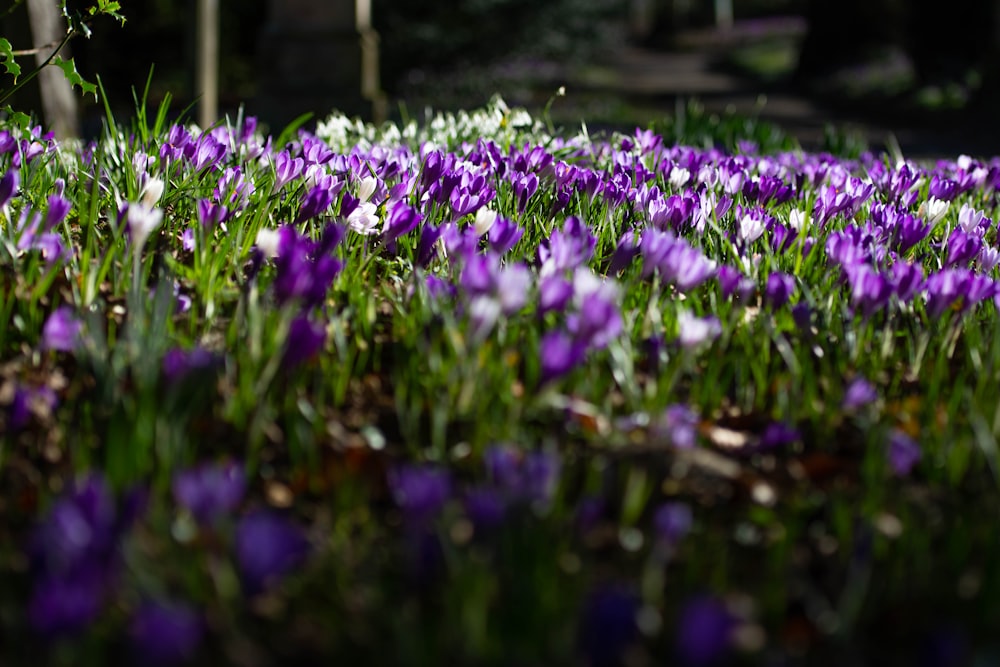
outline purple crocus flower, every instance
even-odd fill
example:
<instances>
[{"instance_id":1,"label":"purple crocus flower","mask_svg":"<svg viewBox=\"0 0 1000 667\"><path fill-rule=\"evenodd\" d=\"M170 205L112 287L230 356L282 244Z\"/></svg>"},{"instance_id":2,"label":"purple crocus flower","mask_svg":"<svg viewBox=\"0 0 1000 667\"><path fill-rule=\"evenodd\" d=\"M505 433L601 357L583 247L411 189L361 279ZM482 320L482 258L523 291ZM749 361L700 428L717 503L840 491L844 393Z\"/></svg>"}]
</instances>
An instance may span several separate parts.
<instances>
[{"instance_id":1,"label":"purple crocus flower","mask_svg":"<svg viewBox=\"0 0 1000 667\"><path fill-rule=\"evenodd\" d=\"M901 303L905 303L911 300L913 296L923 287L924 281L923 267L918 263L897 262L892 266L891 281L894 292Z\"/></svg>"},{"instance_id":2,"label":"purple crocus flower","mask_svg":"<svg viewBox=\"0 0 1000 667\"><path fill-rule=\"evenodd\" d=\"M62 306L51 313L44 323L41 341L41 348L46 349L69 352L73 351L81 341L82 322L75 316L72 309L68 306Z\"/></svg>"},{"instance_id":3,"label":"purple crocus flower","mask_svg":"<svg viewBox=\"0 0 1000 667\"><path fill-rule=\"evenodd\" d=\"M695 349L713 341L721 335L722 329L720 320L714 316L710 316L702 318L693 315L686 311L681 311L678 316L679 333L678 342L684 349Z\"/></svg>"},{"instance_id":4,"label":"purple crocus flower","mask_svg":"<svg viewBox=\"0 0 1000 667\"><path fill-rule=\"evenodd\" d=\"M575 340L586 349L597 350L603 349L614 339L621 334L623 327L623 321L617 304L600 293L593 293L583 297L578 312L567 317L567 330L573 334Z\"/></svg>"},{"instance_id":5,"label":"purple crocus flower","mask_svg":"<svg viewBox=\"0 0 1000 667\"><path fill-rule=\"evenodd\" d=\"M953 200L960 194L961 190L959 183L954 180L936 173L931 176L928 192L930 196L942 201L949 202Z\"/></svg>"},{"instance_id":6,"label":"purple crocus flower","mask_svg":"<svg viewBox=\"0 0 1000 667\"><path fill-rule=\"evenodd\" d=\"M51 195L48 199L48 206L42 227L42 231L49 231L62 222L66 217L72 206L71 202L60 195Z\"/></svg>"},{"instance_id":7,"label":"purple crocus flower","mask_svg":"<svg viewBox=\"0 0 1000 667\"><path fill-rule=\"evenodd\" d=\"M989 274L1000 262L1000 248L984 243L976 260L978 269L982 274Z\"/></svg>"},{"instance_id":8,"label":"purple crocus flower","mask_svg":"<svg viewBox=\"0 0 1000 667\"><path fill-rule=\"evenodd\" d=\"M437 516L451 496L452 490L451 476L448 470L430 465L403 465L389 471L388 480L392 496L408 521L415 525L421 525Z\"/></svg>"},{"instance_id":9,"label":"purple crocus flower","mask_svg":"<svg viewBox=\"0 0 1000 667\"><path fill-rule=\"evenodd\" d=\"M113 494L107 482L99 475L90 475L74 484L51 508L35 532L32 539L32 550L43 572L54 575L66 575L93 564L106 565L115 547L118 525L117 511Z\"/></svg>"},{"instance_id":10,"label":"purple crocus flower","mask_svg":"<svg viewBox=\"0 0 1000 667\"><path fill-rule=\"evenodd\" d=\"M967 310L980 301L997 293L996 284L987 277L975 274L964 268L946 268L930 275L924 284L927 301L926 307L928 316L935 319L940 318L948 309L961 300L963 311Z\"/></svg>"},{"instance_id":11,"label":"purple crocus flower","mask_svg":"<svg viewBox=\"0 0 1000 667\"><path fill-rule=\"evenodd\" d=\"M671 548L676 547L687 535L690 531L693 523L693 517L690 505L677 501L663 503L656 511L653 518L653 528L659 541Z\"/></svg>"},{"instance_id":12,"label":"purple crocus flower","mask_svg":"<svg viewBox=\"0 0 1000 667\"><path fill-rule=\"evenodd\" d=\"M853 307L860 311L862 317L867 319L887 306L893 293L892 283L866 263L850 265L845 271L851 288L851 300Z\"/></svg>"},{"instance_id":13,"label":"purple crocus flower","mask_svg":"<svg viewBox=\"0 0 1000 667\"><path fill-rule=\"evenodd\" d=\"M438 241L442 232L442 227L428 224L424 224L421 228L420 236L418 242L416 257L416 262L417 266L426 268L435 257L438 249Z\"/></svg>"},{"instance_id":14,"label":"purple crocus flower","mask_svg":"<svg viewBox=\"0 0 1000 667\"><path fill-rule=\"evenodd\" d=\"M766 299L774 309L778 309L785 305L790 299L795 290L795 279L791 275L779 272L769 274L765 288L765 295Z\"/></svg>"},{"instance_id":15,"label":"purple crocus flower","mask_svg":"<svg viewBox=\"0 0 1000 667\"><path fill-rule=\"evenodd\" d=\"M589 665L606 666L619 664L625 652L638 638L638 628L636 617L639 610L639 597L632 592L619 586L603 586L592 591L585 601L582 611L579 632L579 646Z\"/></svg>"},{"instance_id":16,"label":"purple crocus flower","mask_svg":"<svg viewBox=\"0 0 1000 667\"><path fill-rule=\"evenodd\" d=\"M191 164L195 173L207 168L217 169L219 163L227 153L227 149L225 145L217 140L210 133L205 132L197 139L186 144L184 148L184 155Z\"/></svg>"},{"instance_id":17,"label":"purple crocus flower","mask_svg":"<svg viewBox=\"0 0 1000 667\"><path fill-rule=\"evenodd\" d=\"M434 275L427 275L424 281L424 283L429 295L432 299L445 298L451 298L455 297L457 291L455 285L449 281Z\"/></svg>"},{"instance_id":18,"label":"purple crocus flower","mask_svg":"<svg viewBox=\"0 0 1000 667\"><path fill-rule=\"evenodd\" d=\"M493 445L484 452L484 463L489 477L499 490L511 501L521 501L533 503L548 503L555 493L561 467L560 459L555 453L546 451L530 452L526 453L512 445Z\"/></svg>"},{"instance_id":19,"label":"purple crocus flower","mask_svg":"<svg viewBox=\"0 0 1000 667\"><path fill-rule=\"evenodd\" d=\"M488 531L500 525L503 521L506 513L507 503L505 498L499 490L491 486L473 488L467 491L464 498L464 506L466 514L473 523L476 529Z\"/></svg>"},{"instance_id":20,"label":"purple crocus flower","mask_svg":"<svg viewBox=\"0 0 1000 667\"><path fill-rule=\"evenodd\" d=\"M235 553L244 585L248 593L257 594L267 589L304 562L309 552L309 542L300 528L283 516L269 510L258 510L242 518L236 528L234 541Z\"/></svg>"},{"instance_id":21,"label":"purple crocus flower","mask_svg":"<svg viewBox=\"0 0 1000 667\"><path fill-rule=\"evenodd\" d=\"M643 257L643 275L648 277L657 270L665 281L675 284L678 289L685 292L691 290L715 276L717 271L715 262L708 259L700 250L689 245L685 240L677 238L672 233L648 229L643 232L639 245L640 253Z\"/></svg>"},{"instance_id":22,"label":"purple crocus flower","mask_svg":"<svg viewBox=\"0 0 1000 667\"><path fill-rule=\"evenodd\" d=\"M554 330L544 335L540 343L539 352L541 371L540 381L543 384L567 374L583 361L585 353L585 349L583 345L562 331Z\"/></svg>"},{"instance_id":23,"label":"purple crocus flower","mask_svg":"<svg viewBox=\"0 0 1000 667\"><path fill-rule=\"evenodd\" d=\"M195 250L196 242L194 231L192 228L187 228L182 232L181 239L181 245L184 250L188 252L192 252Z\"/></svg>"},{"instance_id":24,"label":"purple crocus flower","mask_svg":"<svg viewBox=\"0 0 1000 667\"><path fill-rule=\"evenodd\" d=\"M788 446L800 440L801 435L798 429L785 422L779 421L775 421L767 424L762 433L756 448L759 451L766 451Z\"/></svg>"},{"instance_id":25,"label":"purple crocus flower","mask_svg":"<svg viewBox=\"0 0 1000 667\"><path fill-rule=\"evenodd\" d=\"M616 274L628 268L639 253L639 243L636 237L634 230L628 230L620 238L610 262L608 269L608 274Z\"/></svg>"},{"instance_id":26,"label":"purple crocus flower","mask_svg":"<svg viewBox=\"0 0 1000 667\"><path fill-rule=\"evenodd\" d=\"M944 266L966 265L978 255L983 246L983 238L976 233L968 233L956 227L951 233L946 243L947 253Z\"/></svg>"},{"instance_id":27,"label":"purple crocus flower","mask_svg":"<svg viewBox=\"0 0 1000 667\"><path fill-rule=\"evenodd\" d=\"M324 226L319 239L313 250L317 256L323 256L332 252L342 243L346 236L347 230L344 225L336 222L331 222Z\"/></svg>"},{"instance_id":28,"label":"purple crocus flower","mask_svg":"<svg viewBox=\"0 0 1000 667\"><path fill-rule=\"evenodd\" d=\"M165 353L162 364L162 372L168 382L174 383L184 378L190 373L203 369L209 368L220 361L219 357L210 351L200 347L196 347L190 350L186 350L182 348L172 348Z\"/></svg>"},{"instance_id":29,"label":"purple crocus flower","mask_svg":"<svg viewBox=\"0 0 1000 667\"><path fill-rule=\"evenodd\" d=\"M456 219L461 218L468 214L474 213L487 204L492 198L492 193L487 190L480 192L474 192L457 188L452 191L449 199L453 213Z\"/></svg>"},{"instance_id":30,"label":"purple crocus flower","mask_svg":"<svg viewBox=\"0 0 1000 667\"><path fill-rule=\"evenodd\" d=\"M277 192L288 183L301 176L305 167L305 161L300 157L292 158L290 154L286 149L274 155L275 181L272 191Z\"/></svg>"},{"instance_id":31,"label":"purple crocus flower","mask_svg":"<svg viewBox=\"0 0 1000 667\"><path fill-rule=\"evenodd\" d=\"M489 244L493 251L500 255L503 255L510 251L520 240L523 236L524 230L515 223L505 218L498 216L492 227L490 229L487 236Z\"/></svg>"},{"instance_id":32,"label":"purple crocus flower","mask_svg":"<svg viewBox=\"0 0 1000 667\"><path fill-rule=\"evenodd\" d=\"M11 432L18 432L27 426L31 418L31 411L30 404L32 397L32 392L28 389L17 387L11 402L7 409L8 417L7 424Z\"/></svg>"},{"instance_id":33,"label":"purple crocus flower","mask_svg":"<svg viewBox=\"0 0 1000 667\"><path fill-rule=\"evenodd\" d=\"M518 212L523 214L526 209L528 200L535 194L539 186L539 179L534 173L530 173L516 177L513 183L513 187L517 203Z\"/></svg>"},{"instance_id":34,"label":"purple crocus flower","mask_svg":"<svg viewBox=\"0 0 1000 667\"><path fill-rule=\"evenodd\" d=\"M405 200L400 200L392 207L384 224L382 239L383 243L388 243L408 233L417 227L423 219L423 215L418 210L411 206Z\"/></svg>"},{"instance_id":35,"label":"purple crocus flower","mask_svg":"<svg viewBox=\"0 0 1000 667\"><path fill-rule=\"evenodd\" d=\"M311 188L303 197L299 213L295 221L296 225L304 221L315 217L327 211L333 200L333 194L329 189L320 185L316 185Z\"/></svg>"},{"instance_id":36,"label":"purple crocus flower","mask_svg":"<svg viewBox=\"0 0 1000 667\"><path fill-rule=\"evenodd\" d=\"M682 664L694 667L716 663L726 656L730 649L736 624L736 620L722 601L708 595L697 597L688 601L681 610L675 637L677 654Z\"/></svg>"},{"instance_id":37,"label":"purple crocus flower","mask_svg":"<svg viewBox=\"0 0 1000 667\"><path fill-rule=\"evenodd\" d=\"M116 553L120 534L135 517L136 512L119 513L109 484L99 475L91 475L73 483L63 496L51 507L32 535L29 550L37 577L28 610L29 621L37 631L48 636L72 635L84 630L99 614L103 607L114 568L117 563Z\"/></svg>"},{"instance_id":38,"label":"purple crocus flower","mask_svg":"<svg viewBox=\"0 0 1000 667\"><path fill-rule=\"evenodd\" d=\"M553 231L551 237L540 244L538 248L538 256L542 266L541 271L542 275L548 275L581 266L588 262L593 256L597 239L580 219L574 216L569 216L565 221L561 229Z\"/></svg>"},{"instance_id":39,"label":"purple crocus flower","mask_svg":"<svg viewBox=\"0 0 1000 667\"><path fill-rule=\"evenodd\" d=\"M169 130L166 138L160 148L160 153L161 159L165 159L176 160L184 156L186 147L192 142L192 137L182 125L174 124Z\"/></svg>"},{"instance_id":40,"label":"purple crocus flower","mask_svg":"<svg viewBox=\"0 0 1000 667\"><path fill-rule=\"evenodd\" d=\"M907 476L922 457L922 452L918 443L903 431L896 429L889 436L887 456L893 473L898 476Z\"/></svg>"},{"instance_id":41,"label":"purple crocus flower","mask_svg":"<svg viewBox=\"0 0 1000 667\"><path fill-rule=\"evenodd\" d=\"M850 383L845 391L844 397L842 401L842 409L849 412L858 410L874 403L877 399L878 395L874 387L865 378L857 377Z\"/></svg>"},{"instance_id":42,"label":"purple crocus flower","mask_svg":"<svg viewBox=\"0 0 1000 667\"><path fill-rule=\"evenodd\" d=\"M747 301L751 297L756 286L753 280L746 276L737 268L727 265L719 266L717 277L722 293L723 297L728 298L733 296L741 301Z\"/></svg>"},{"instance_id":43,"label":"purple crocus flower","mask_svg":"<svg viewBox=\"0 0 1000 667\"><path fill-rule=\"evenodd\" d=\"M172 484L173 495L178 505L188 510L197 521L205 526L232 514L242 501L246 490L246 477L241 464L234 462L205 464L178 472L174 476Z\"/></svg>"},{"instance_id":44,"label":"purple crocus flower","mask_svg":"<svg viewBox=\"0 0 1000 667\"><path fill-rule=\"evenodd\" d=\"M27 615L31 626L37 633L50 638L69 637L79 635L98 618L103 608L107 592L107 586L104 575L97 567L89 565L75 571L72 575L46 575L36 583L28 604Z\"/></svg>"},{"instance_id":45,"label":"purple crocus flower","mask_svg":"<svg viewBox=\"0 0 1000 667\"><path fill-rule=\"evenodd\" d=\"M696 443L699 420L697 413L688 406L683 404L674 404L667 407L660 416L650 426L650 436L658 441L667 443L679 449L689 449L694 447Z\"/></svg>"},{"instance_id":46,"label":"purple crocus flower","mask_svg":"<svg viewBox=\"0 0 1000 667\"><path fill-rule=\"evenodd\" d=\"M343 268L342 262L329 254L332 248L324 248L324 243L316 244L305 236L301 236L290 226L285 225L279 231L278 255L275 260L276 272L273 288L278 302L284 304L294 299L300 299L304 308L310 308L321 305L333 281Z\"/></svg>"},{"instance_id":47,"label":"purple crocus flower","mask_svg":"<svg viewBox=\"0 0 1000 667\"><path fill-rule=\"evenodd\" d=\"M929 233L932 225L920 218L908 213L901 213L896 216L892 229L892 238L895 250L902 255L923 240Z\"/></svg>"},{"instance_id":48,"label":"purple crocus flower","mask_svg":"<svg viewBox=\"0 0 1000 667\"><path fill-rule=\"evenodd\" d=\"M288 336L285 344L283 362L287 368L295 367L312 358L323 350L326 340L326 327L321 323L312 321L306 316L298 316L290 322Z\"/></svg>"},{"instance_id":49,"label":"purple crocus flower","mask_svg":"<svg viewBox=\"0 0 1000 667\"><path fill-rule=\"evenodd\" d=\"M10 167L0 180L0 209L6 206L11 200L18 189L19 185L19 170Z\"/></svg>"},{"instance_id":50,"label":"purple crocus flower","mask_svg":"<svg viewBox=\"0 0 1000 667\"><path fill-rule=\"evenodd\" d=\"M539 297L538 314L542 315L547 312L564 310L572 297L574 290L571 282L559 276L553 275L541 279L539 283Z\"/></svg>"},{"instance_id":51,"label":"purple crocus flower","mask_svg":"<svg viewBox=\"0 0 1000 667\"><path fill-rule=\"evenodd\" d=\"M207 230L211 230L219 226L227 220L229 216L229 212L226 206L216 203L209 199L203 198L198 200L197 205L197 217L200 224Z\"/></svg>"},{"instance_id":52,"label":"purple crocus flower","mask_svg":"<svg viewBox=\"0 0 1000 667\"><path fill-rule=\"evenodd\" d=\"M500 261L498 256L488 252L488 254L474 254L466 258L459 282L463 290L472 296L491 294L495 292L500 268Z\"/></svg>"},{"instance_id":53,"label":"purple crocus flower","mask_svg":"<svg viewBox=\"0 0 1000 667\"><path fill-rule=\"evenodd\" d=\"M204 632L204 623L199 613L187 604L170 601L147 601L142 603L134 613L129 623L128 634L131 645L136 657L141 657L142 663L157 665L171 665L189 661L195 656Z\"/></svg>"}]
</instances>

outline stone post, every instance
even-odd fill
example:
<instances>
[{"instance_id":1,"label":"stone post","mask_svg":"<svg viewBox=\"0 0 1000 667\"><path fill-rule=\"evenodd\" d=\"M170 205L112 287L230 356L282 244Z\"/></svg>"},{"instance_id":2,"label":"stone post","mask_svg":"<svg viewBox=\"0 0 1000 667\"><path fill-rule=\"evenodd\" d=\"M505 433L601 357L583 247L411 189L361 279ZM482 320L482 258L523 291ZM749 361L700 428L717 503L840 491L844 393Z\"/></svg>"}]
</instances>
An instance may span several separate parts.
<instances>
[{"instance_id":1,"label":"stone post","mask_svg":"<svg viewBox=\"0 0 1000 667\"><path fill-rule=\"evenodd\" d=\"M256 104L250 109L276 131L304 112L313 111L315 120L321 120L336 108L348 115L379 122L385 119L385 100L379 84L378 36L372 26L370 0L269 0L269 17L259 39L258 58L261 73Z\"/></svg>"}]
</instances>

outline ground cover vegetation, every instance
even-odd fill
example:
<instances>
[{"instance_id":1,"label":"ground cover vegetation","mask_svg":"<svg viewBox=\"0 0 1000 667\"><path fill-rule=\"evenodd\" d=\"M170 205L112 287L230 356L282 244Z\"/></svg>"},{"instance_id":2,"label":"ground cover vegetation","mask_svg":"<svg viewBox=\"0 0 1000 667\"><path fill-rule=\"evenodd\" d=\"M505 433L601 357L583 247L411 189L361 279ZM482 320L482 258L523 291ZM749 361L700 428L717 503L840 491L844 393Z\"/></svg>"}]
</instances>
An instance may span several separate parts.
<instances>
[{"instance_id":1,"label":"ground cover vegetation","mask_svg":"<svg viewBox=\"0 0 1000 667\"><path fill-rule=\"evenodd\" d=\"M5 664L219 663L254 665L346 659L366 664L760 664L878 659L941 665L989 654L997 615L997 436L1000 431L996 201L1000 161L964 156L926 166L897 155L804 153L768 127L697 119L607 136L561 130L497 99L483 109L376 127L333 114L309 133L293 127L267 137L242 115L207 129L169 122L167 106L140 109L128 126L108 115L103 135L91 143L56 143L40 129L8 123L0 132L0 583L0 656Z\"/></svg>"}]
</instances>

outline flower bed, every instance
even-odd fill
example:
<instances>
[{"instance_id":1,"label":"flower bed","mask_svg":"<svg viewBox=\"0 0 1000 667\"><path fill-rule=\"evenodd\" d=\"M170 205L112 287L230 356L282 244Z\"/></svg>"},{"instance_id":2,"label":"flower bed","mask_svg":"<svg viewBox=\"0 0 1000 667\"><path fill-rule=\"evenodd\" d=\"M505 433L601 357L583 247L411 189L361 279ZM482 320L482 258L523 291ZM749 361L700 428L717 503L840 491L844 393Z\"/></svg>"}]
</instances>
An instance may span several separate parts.
<instances>
[{"instance_id":1,"label":"flower bed","mask_svg":"<svg viewBox=\"0 0 1000 667\"><path fill-rule=\"evenodd\" d=\"M867 153L853 160L793 151L765 154L748 141L726 149L668 145L650 130L603 138L556 134L530 115L497 101L477 112L438 116L426 125L371 127L334 115L315 130L265 138L250 117L204 132L144 117L88 146L58 145L40 134L0 133L0 430L0 614L3 664L28 664L43 649L52 664L219 662L250 665L352 658L362 664L644 664L666 660L699 665L803 655L964 655L978 647L997 616L993 520L1000 411L996 204L1000 162L963 157L931 167Z\"/></svg>"}]
</instances>

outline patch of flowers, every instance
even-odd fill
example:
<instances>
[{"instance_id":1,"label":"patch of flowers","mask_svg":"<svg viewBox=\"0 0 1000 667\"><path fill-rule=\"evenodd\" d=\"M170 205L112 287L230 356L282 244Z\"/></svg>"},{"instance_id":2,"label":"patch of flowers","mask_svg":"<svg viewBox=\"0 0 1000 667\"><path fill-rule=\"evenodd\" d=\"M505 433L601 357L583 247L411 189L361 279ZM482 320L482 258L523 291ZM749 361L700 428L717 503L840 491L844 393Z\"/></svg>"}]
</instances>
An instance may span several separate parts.
<instances>
[{"instance_id":1,"label":"patch of flowers","mask_svg":"<svg viewBox=\"0 0 1000 667\"><path fill-rule=\"evenodd\" d=\"M764 154L747 142L726 148L668 145L652 130L598 137L553 133L526 112L495 101L482 110L377 128L334 114L313 131L266 137L249 117L205 130L181 125L113 127L87 146L60 145L39 131L0 130L0 453L4 546L0 548L0 618L36 650L81 651L95 663L137 655L161 664L262 663L353 657L371 665L451 659L470 664L636 664L665 659L698 666L821 650L849 630L866 633L901 590L910 554L960 528L920 523L939 509L929 497L983 484L996 470L1000 414L996 211L1000 161L963 157L929 166L873 153L849 160L798 151ZM5 664L26 664L29 649L0 649ZM972 530L961 543L984 547L992 539ZM887 572L885 588L868 587L874 571ZM970 561L947 562L958 578Z\"/></svg>"}]
</instances>

